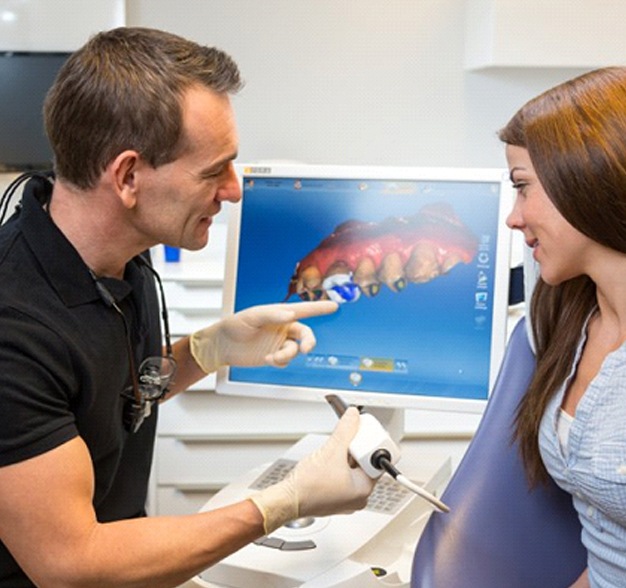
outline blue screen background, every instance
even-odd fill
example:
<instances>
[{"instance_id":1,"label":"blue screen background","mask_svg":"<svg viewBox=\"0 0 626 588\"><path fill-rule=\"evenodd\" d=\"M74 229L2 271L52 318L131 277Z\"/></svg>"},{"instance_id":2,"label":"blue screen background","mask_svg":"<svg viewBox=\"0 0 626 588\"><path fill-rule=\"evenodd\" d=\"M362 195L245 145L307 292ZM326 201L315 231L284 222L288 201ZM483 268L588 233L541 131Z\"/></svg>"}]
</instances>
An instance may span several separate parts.
<instances>
[{"instance_id":1,"label":"blue screen background","mask_svg":"<svg viewBox=\"0 0 626 588\"><path fill-rule=\"evenodd\" d=\"M415 214L424 204L445 202L452 206L458 217L479 238L479 253L470 264L457 264L449 273L424 284L409 284L403 292L395 293L383 285L378 296L343 304L335 314L306 321L315 331L318 343L311 355L296 358L286 369L262 368L230 368L230 380L264 384L476 399L486 399L488 395L496 247L498 230L499 182L349 180L345 179L302 179L297 186L293 178L255 178L244 179L235 298L235 311L255 305L284 301L297 262L312 250L340 224L351 219L379 222L390 216L406 217ZM394 369L359 369L360 360L365 357L389 360ZM331 357L341 359L333 366L327 359Z\"/></svg>"}]
</instances>

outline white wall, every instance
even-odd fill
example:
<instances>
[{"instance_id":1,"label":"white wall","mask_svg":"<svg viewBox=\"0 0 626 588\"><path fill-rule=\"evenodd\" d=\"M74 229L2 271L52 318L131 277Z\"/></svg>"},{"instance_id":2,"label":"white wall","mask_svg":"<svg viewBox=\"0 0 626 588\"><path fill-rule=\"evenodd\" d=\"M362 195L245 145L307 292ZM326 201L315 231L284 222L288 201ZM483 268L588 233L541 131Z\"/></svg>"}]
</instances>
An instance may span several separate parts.
<instances>
[{"instance_id":1,"label":"white wall","mask_svg":"<svg viewBox=\"0 0 626 588\"><path fill-rule=\"evenodd\" d=\"M241 136L241 160L284 159L314 163L494 167L505 166L502 149L495 133L526 99L583 70L540 68L519 68L471 72L464 70L465 0L187 0L179 3L168 0L127 0L127 24L162 28L226 50L238 61L247 84L235 101Z\"/></svg>"},{"instance_id":2,"label":"white wall","mask_svg":"<svg viewBox=\"0 0 626 588\"><path fill-rule=\"evenodd\" d=\"M583 71L579 69L522 67L468 71L464 69L465 7L467 0L126 0L126 24L161 28L228 51L239 64L247 84L235 101L241 137L240 160L298 160L312 163L492 167L504 166L503 150L495 134L524 101L551 86ZM475 427L477 418L422 414L410 430L442 434L463 435ZM76 26L63 10L47 24L51 27ZM20 4L22 0L0 0L0 9ZM58 5L58 0L35 0L40 4ZM563 24L555 21L554 35ZM111 6L117 6L117 0L106 0Z\"/></svg>"},{"instance_id":3,"label":"white wall","mask_svg":"<svg viewBox=\"0 0 626 588\"><path fill-rule=\"evenodd\" d=\"M111 28L125 24L125 0L98 0L94 2L86 2L82 0L0 0L0 51L72 51L79 48L91 35L103 29Z\"/></svg>"}]
</instances>

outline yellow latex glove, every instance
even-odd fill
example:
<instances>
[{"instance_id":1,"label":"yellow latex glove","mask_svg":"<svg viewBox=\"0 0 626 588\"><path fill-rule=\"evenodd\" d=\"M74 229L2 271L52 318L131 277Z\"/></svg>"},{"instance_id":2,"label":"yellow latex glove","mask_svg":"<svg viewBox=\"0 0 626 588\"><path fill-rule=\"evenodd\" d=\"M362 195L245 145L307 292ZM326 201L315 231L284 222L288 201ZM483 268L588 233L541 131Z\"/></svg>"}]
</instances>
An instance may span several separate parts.
<instances>
[{"instance_id":1,"label":"yellow latex glove","mask_svg":"<svg viewBox=\"0 0 626 588\"><path fill-rule=\"evenodd\" d=\"M269 365L277 367L284 367L299 353L307 353L312 350L316 342L312 329L298 320L328 314L337 311L338 305L330 301L315 301L313 302L283 303L251 307L223 319L217 323L192 334L190 338L190 351L196 362L205 373L210 373L225 365L244 366L256 366Z\"/></svg>"},{"instance_id":2,"label":"yellow latex glove","mask_svg":"<svg viewBox=\"0 0 626 588\"><path fill-rule=\"evenodd\" d=\"M263 514L265 534L268 534L289 521L303 516L325 516L333 514L349 513L364 507L376 481L368 476L359 466L351 467L349 460L348 447L359 428L360 416L356 407L350 407L343 415L330 438L320 448L303 459L282 481L249 497Z\"/></svg>"}]
</instances>

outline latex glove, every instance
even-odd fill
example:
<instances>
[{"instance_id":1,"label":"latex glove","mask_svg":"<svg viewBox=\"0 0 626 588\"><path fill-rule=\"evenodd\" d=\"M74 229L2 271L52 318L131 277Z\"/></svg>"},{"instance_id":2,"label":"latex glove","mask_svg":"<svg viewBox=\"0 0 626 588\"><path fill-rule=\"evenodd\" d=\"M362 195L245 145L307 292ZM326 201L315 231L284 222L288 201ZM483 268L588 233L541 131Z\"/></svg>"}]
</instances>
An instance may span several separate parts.
<instances>
[{"instance_id":1,"label":"latex glove","mask_svg":"<svg viewBox=\"0 0 626 588\"><path fill-rule=\"evenodd\" d=\"M251 307L223 319L217 323L194 333L190 336L190 351L196 362L205 373L210 373L225 365L244 366L254 366L271 365L277 367L284 367L299 353L308 353L315 345L316 341L312 329L298 320L300 319L328 314L336 311L338 307L336 303L329 301L313 301L315 302L285 303Z\"/></svg>"},{"instance_id":2,"label":"latex glove","mask_svg":"<svg viewBox=\"0 0 626 588\"><path fill-rule=\"evenodd\" d=\"M322 447L306 457L280 482L249 497L257 506L263 515L265 533L268 534L289 521L304 516L324 516L334 514L349 513L364 507L376 481L368 476L359 466L351 467L349 463L348 447L359 428L360 416L356 407L350 407L343 415L331 436Z\"/></svg>"}]
</instances>

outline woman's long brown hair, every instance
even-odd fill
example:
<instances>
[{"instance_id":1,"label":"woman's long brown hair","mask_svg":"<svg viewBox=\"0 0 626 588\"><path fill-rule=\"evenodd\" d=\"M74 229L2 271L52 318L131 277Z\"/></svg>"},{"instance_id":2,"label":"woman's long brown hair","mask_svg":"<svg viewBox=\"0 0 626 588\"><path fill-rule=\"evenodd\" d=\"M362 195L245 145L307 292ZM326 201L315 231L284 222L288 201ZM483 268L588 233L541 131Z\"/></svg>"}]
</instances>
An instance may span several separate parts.
<instances>
[{"instance_id":1,"label":"woman's long brown hair","mask_svg":"<svg viewBox=\"0 0 626 588\"><path fill-rule=\"evenodd\" d=\"M626 253L626 68L614 67L593 71L552 88L524 105L500 132L499 137L504 143L526 148L542 185L552 202L567 221L586 236L612 249ZM518 408L514 437L518 440L530 483L534 485L549 479L539 452L539 426L548 403L570 373L577 345L586 320L596 306L596 286L588 276L581 276L552 287L539 279L530 304L530 317L536 346L537 368L529 387Z\"/></svg>"}]
</instances>

